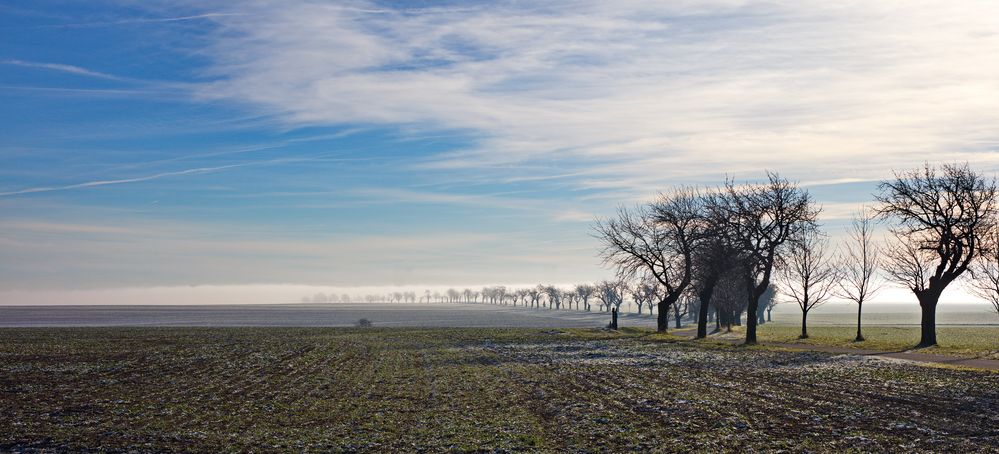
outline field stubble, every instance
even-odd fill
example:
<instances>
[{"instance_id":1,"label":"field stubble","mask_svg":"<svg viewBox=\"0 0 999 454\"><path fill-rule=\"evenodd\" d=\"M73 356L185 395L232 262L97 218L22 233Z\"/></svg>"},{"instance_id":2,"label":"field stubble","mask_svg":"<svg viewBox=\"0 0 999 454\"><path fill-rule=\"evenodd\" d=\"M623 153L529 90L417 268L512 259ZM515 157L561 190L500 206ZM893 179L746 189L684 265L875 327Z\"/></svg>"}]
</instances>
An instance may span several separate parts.
<instances>
[{"instance_id":1,"label":"field stubble","mask_svg":"<svg viewBox=\"0 0 999 454\"><path fill-rule=\"evenodd\" d=\"M667 336L585 330L483 329L159 328L155 329L95 328L87 329L4 329L0 349L0 450L217 451L538 451L659 451L779 449L798 451L884 450L999 451L999 374L929 367L857 357L682 342Z\"/></svg>"}]
</instances>

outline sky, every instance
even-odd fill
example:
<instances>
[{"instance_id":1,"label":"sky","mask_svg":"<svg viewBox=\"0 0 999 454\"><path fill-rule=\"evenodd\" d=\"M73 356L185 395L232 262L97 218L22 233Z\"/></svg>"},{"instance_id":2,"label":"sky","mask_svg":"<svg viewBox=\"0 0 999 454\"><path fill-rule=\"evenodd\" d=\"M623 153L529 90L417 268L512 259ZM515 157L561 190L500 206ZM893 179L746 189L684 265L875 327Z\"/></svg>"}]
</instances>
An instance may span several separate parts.
<instances>
[{"instance_id":1,"label":"sky","mask_svg":"<svg viewBox=\"0 0 999 454\"><path fill-rule=\"evenodd\" d=\"M592 221L678 185L716 185L728 177L751 182L770 169L802 184L823 207L823 223L833 238L893 171L924 163L965 161L990 176L999 164L999 6L990 1L677 1L661 2L573 1L532 2L104 1L13 1L0 7L0 301L77 301L81 292L106 302L109 290L126 289L129 302L151 293L187 295L194 289L225 289L228 300L281 299L261 287L302 291L303 286L376 288L585 282L611 277L598 258Z\"/></svg>"}]
</instances>

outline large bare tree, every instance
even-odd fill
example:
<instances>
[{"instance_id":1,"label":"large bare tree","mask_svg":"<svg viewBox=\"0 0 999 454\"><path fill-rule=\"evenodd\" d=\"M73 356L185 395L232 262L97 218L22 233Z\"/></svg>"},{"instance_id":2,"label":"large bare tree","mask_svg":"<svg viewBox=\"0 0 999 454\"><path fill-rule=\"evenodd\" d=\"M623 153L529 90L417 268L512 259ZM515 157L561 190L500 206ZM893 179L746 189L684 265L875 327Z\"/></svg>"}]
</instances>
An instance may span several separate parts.
<instances>
[{"instance_id":1,"label":"large bare tree","mask_svg":"<svg viewBox=\"0 0 999 454\"><path fill-rule=\"evenodd\" d=\"M768 172L766 183L737 185L731 180L727 180L721 191L710 194L708 198L712 219L720 219L725 225L734 245L748 263L745 280L747 303L747 320L745 344L757 344L756 330L759 301L769 286L776 266L785 254L792 239L801 237L806 231L816 228L816 219L820 210L813 202L809 194L795 184L773 172Z\"/></svg>"},{"instance_id":2,"label":"large bare tree","mask_svg":"<svg viewBox=\"0 0 999 454\"><path fill-rule=\"evenodd\" d=\"M807 322L807 315L813 309L828 302L833 295L839 279L839 273L826 241L816 229L804 233L802 237L791 242L791 247L779 276L783 292L798 305L802 313L801 339L808 339ZM756 317L755 312L750 311L749 319Z\"/></svg>"},{"instance_id":3,"label":"large bare tree","mask_svg":"<svg viewBox=\"0 0 999 454\"><path fill-rule=\"evenodd\" d=\"M616 266L622 278L632 278L645 274L656 279L663 288L658 304L657 330L661 332L668 330L668 311L670 306L677 303L684 291L691 283L693 271L693 256L698 244L704 237L703 201L695 189L680 188L672 192L662 194L652 203L631 209L619 208L618 217L596 224L597 237L605 243L601 253L605 264Z\"/></svg>"},{"instance_id":4,"label":"large bare tree","mask_svg":"<svg viewBox=\"0 0 999 454\"><path fill-rule=\"evenodd\" d=\"M876 276L880 265L881 251L874 237L873 226L874 220L873 213L867 209L863 209L854 217L848 230L848 238L844 246L845 250L840 260L841 279L839 280L837 296L857 304L857 330L855 341L860 342L865 340L862 334L862 312L863 304L875 296L880 289L880 283Z\"/></svg>"},{"instance_id":5,"label":"large bare tree","mask_svg":"<svg viewBox=\"0 0 999 454\"><path fill-rule=\"evenodd\" d=\"M935 326L936 307L942 292L969 268L984 251L983 242L994 225L996 206L996 181L975 172L966 164L943 164L939 169L926 163L923 168L895 173L894 179L882 182L879 187L877 212L884 218L894 222L891 230L896 243L885 251L885 269L891 279L909 288L916 296L921 308L921 336L918 348L937 345Z\"/></svg>"},{"instance_id":6,"label":"large bare tree","mask_svg":"<svg viewBox=\"0 0 999 454\"><path fill-rule=\"evenodd\" d=\"M985 245L987 249L972 266L971 269L973 280L970 287L971 293L987 301L993 308L998 316L999 314L999 229L993 228L987 237Z\"/></svg>"}]
</instances>

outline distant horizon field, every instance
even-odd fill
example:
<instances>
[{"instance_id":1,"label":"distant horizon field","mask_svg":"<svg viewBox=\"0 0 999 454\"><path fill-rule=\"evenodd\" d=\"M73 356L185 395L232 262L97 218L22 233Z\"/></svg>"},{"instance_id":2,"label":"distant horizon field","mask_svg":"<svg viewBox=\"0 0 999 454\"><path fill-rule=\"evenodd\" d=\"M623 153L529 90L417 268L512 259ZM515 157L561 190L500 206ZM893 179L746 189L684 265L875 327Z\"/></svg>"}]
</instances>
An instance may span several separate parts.
<instances>
[{"instance_id":1,"label":"distant horizon field","mask_svg":"<svg viewBox=\"0 0 999 454\"><path fill-rule=\"evenodd\" d=\"M38 306L0 305L0 327L58 326L352 326L361 318L368 318L379 327L426 326L472 327L481 326L512 327L599 327L609 322L609 314L595 311L555 310L480 304L374 303L355 303L311 304L296 303L292 304L200 305L44 305ZM999 326L999 315L988 312L989 306L982 304L940 304L937 316L939 326ZM881 303L865 306L863 324L873 326L919 326L919 306ZM855 305L831 304L811 310L808 317L809 326L855 325L856 321ZM773 311L773 324L800 326L801 315L796 305L780 304ZM626 303L622 308L622 326L653 327L656 320L647 314L638 315Z\"/></svg>"}]
</instances>

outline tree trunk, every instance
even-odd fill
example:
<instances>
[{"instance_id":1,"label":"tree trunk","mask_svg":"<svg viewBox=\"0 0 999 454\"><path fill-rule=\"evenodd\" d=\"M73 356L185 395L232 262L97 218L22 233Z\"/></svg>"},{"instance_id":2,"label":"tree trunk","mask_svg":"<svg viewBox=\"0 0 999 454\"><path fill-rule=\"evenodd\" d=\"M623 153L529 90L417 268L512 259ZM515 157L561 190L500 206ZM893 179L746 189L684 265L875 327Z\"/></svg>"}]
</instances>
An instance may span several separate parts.
<instances>
[{"instance_id":1,"label":"tree trunk","mask_svg":"<svg viewBox=\"0 0 999 454\"><path fill-rule=\"evenodd\" d=\"M698 320L697 333L696 338L700 339L706 337L707 333L707 321L709 313L709 305L702 300L701 305L698 312Z\"/></svg>"},{"instance_id":2,"label":"tree trunk","mask_svg":"<svg viewBox=\"0 0 999 454\"><path fill-rule=\"evenodd\" d=\"M616 330L618 329L618 312L616 308L612 309L612 316L611 329Z\"/></svg>"},{"instance_id":3,"label":"tree trunk","mask_svg":"<svg viewBox=\"0 0 999 454\"><path fill-rule=\"evenodd\" d=\"M674 304L675 327L676 328L678 329L682 327L681 320L680 309L678 304Z\"/></svg>"},{"instance_id":4,"label":"tree trunk","mask_svg":"<svg viewBox=\"0 0 999 454\"><path fill-rule=\"evenodd\" d=\"M657 332L668 332L668 313L669 305L665 300L658 303L658 308L659 312L657 318Z\"/></svg>"},{"instance_id":5,"label":"tree trunk","mask_svg":"<svg viewBox=\"0 0 999 454\"><path fill-rule=\"evenodd\" d=\"M858 302L857 325L857 332L855 342L861 342L865 340L862 335L861 324L862 302Z\"/></svg>"},{"instance_id":6,"label":"tree trunk","mask_svg":"<svg viewBox=\"0 0 999 454\"><path fill-rule=\"evenodd\" d=\"M707 324L710 306L709 304L713 294L713 285L705 285L705 287L698 295L700 303L698 314L698 325L696 338L705 338L707 334Z\"/></svg>"},{"instance_id":7,"label":"tree trunk","mask_svg":"<svg viewBox=\"0 0 999 454\"><path fill-rule=\"evenodd\" d=\"M937 345L935 329L935 311L939 298L939 292L932 292L928 291L917 295L921 308L921 339L916 348L928 347Z\"/></svg>"},{"instance_id":8,"label":"tree trunk","mask_svg":"<svg viewBox=\"0 0 999 454\"><path fill-rule=\"evenodd\" d=\"M757 343L756 322L757 321L755 317L749 316L747 320L746 336L745 345L754 345ZM758 308L758 297L751 289L748 303L747 314L755 314Z\"/></svg>"},{"instance_id":9,"label":"tree trunk","mask_svg":"<svg viewBox=\"0 0 999 454\"><path fill-rule=\"evenodd\" d=\"M798 339L806 339L809 337L807 331L807 315L808 311L803 309L802 314L802 329L801 334Z\"/></svg>"}]
</instances>

